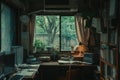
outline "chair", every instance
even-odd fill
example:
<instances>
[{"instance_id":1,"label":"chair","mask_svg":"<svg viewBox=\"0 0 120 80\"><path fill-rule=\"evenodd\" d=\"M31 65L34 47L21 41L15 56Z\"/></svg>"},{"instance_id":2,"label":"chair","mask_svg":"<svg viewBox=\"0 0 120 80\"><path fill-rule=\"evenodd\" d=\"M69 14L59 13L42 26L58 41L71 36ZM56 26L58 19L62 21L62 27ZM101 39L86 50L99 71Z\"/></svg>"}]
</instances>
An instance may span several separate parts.
<instances>
[{"instance_id":1,"label":"chair","mask_svg":"<svg viewBox=\"0 0 120 80\"><path fill-rule=\"evenodd\" d=\"M79 69L70 69L72 70L68 70L66 73L66 80L80 80L80 74L78 73L80 73Z\"/></svg>"}]
</instances>

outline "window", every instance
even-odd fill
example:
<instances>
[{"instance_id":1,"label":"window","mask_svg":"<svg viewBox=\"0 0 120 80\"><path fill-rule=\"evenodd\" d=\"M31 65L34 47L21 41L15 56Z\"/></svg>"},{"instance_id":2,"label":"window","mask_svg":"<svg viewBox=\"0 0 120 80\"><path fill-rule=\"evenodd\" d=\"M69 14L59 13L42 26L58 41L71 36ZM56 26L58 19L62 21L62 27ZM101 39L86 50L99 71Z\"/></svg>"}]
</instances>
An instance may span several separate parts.
<instances>
[{"instance_id":1,"label":"window","mask_svg":"<svg viewBox=\"0 0 120 80\"><path fill-rule=\"evenodd\" d=\"M14 35L15 27L15 17L14 10L10 8L10 7L3 4L1 4L1 52L5 51L6 53L10 53L10 49L14 42L15 42L14 39L15 33Z\"/></svg>"},{"instance_id":2,"label":"window","mask_svg":"<svg viewBox=\"0 0 120 80\"><path fill-rule=\"evenodd\" d=\"M34 46L38 48L44 50L42 49L47 50L53 48L59 49L60 44L59 39L60 41L59 37L60 29L59 31L60 25L59 26L60 19L59 18L61 17L57 16L53 15L55 16L36 16L36 24L35 35Z\"/></svg>"},{"instance_id":3,"label":"window","mask_svg":"<svg viewBox=\"0 0 120 80\"><path fill-rule=\"evenodd\" d=\"M74 16L61 16L61 50L64 51L70 51L71 50L71 46L74 46L78 44L77 38L76 35L75 23L75 19Z\"/></svg>"},{"instance_id":4,"label":"window","mask_svg":"<svg viewBox=\"0 0 120 80\"><path fill-rule=\"evenodd\" d=\"M71 50L71 46L76 46L74 45L78 44L77 38L76 35L75 23L75 19L74 16L65 16L51 15L53 16L49 15L48 16L42 15L38 15L40 16L36 16L35 34L34 35L34 44L33 44L35 48L36 46L38 52L38 48L39 50L43 50L46 51L51 49L55 49L63 51L69 51Z\"/></svg>"}]
</instances>

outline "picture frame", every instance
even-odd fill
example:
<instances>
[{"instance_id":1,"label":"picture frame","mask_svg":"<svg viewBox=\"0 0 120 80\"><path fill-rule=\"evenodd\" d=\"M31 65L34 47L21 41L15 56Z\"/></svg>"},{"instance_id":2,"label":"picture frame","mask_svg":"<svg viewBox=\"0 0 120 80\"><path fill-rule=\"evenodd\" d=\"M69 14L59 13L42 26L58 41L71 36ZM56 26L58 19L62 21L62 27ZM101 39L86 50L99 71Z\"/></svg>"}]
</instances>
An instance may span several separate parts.
<instances>
[{"instance_id":1,"label":"picture frame","mask_svg":"<svg viewBox=\"0 0 120 80\"><path fill-rule=\"evenodd\" d=\"M117 17L116 16L117 11L116 13L117 9L116 11L117 7L116 9L117 6L117 2L116 4L117 0L110 0L109 3L109 16L113 18Z\"/></svg>"}]
</instances>

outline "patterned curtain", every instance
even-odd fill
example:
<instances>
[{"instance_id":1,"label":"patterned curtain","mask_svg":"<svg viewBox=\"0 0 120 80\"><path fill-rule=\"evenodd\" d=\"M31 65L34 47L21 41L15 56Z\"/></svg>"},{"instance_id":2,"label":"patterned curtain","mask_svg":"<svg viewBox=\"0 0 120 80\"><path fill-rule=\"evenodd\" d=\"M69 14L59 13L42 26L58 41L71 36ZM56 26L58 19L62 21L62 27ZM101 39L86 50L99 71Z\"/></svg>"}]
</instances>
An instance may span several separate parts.
<instances>
[{"instance_id":1,"label":"patterned curtain","mask_svg":"<svg viewBox=\"0 0 120 80\"><path fill-rule=\"evenodd\" d=\"M76 32L78 39L78 41L83 43L84 45L88 46L88 43L90 32L89 28L87 28L85 27L86 23L86 19L82 19L84 18L79 15L77 15L75 16L76 24Z\"/></svg>"}]
</instances>

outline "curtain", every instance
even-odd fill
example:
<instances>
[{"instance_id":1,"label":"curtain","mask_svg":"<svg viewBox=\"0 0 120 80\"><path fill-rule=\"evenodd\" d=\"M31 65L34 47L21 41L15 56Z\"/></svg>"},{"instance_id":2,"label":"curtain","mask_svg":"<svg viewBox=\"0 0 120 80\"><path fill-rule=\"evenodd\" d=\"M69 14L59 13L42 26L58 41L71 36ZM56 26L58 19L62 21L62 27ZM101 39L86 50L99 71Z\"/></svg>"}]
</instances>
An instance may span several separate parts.
<instances>
[{"instance_id":1,"label":"curtain","mask_svg":"<svg viewBox=\"0 0 120 80\"><path fill-rule=\"evenodd\" d=\"M87 20L83 19L84 18L79 15L77 15L75 16L76 24L76 31L77 37L79 42L81 42L85 45L88 46L88 43L90 32L89 28L87 28L85 27L86 23L86 21Z\"/></svg>"},{"instance_id":2,"label":"curtain","mask_svg":"<svg viewBox=\"0 0 120 80\"><path fill-rule=\"evenodd\" d=\"M30 47L29 51L32 52L33 52L33 45L34 35L35 23L35 15L31 15L30 17L29 28L29 43Z\"/></svg>"}]
</instances>

